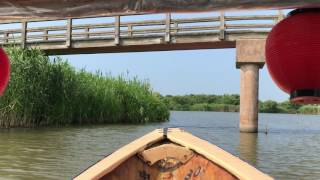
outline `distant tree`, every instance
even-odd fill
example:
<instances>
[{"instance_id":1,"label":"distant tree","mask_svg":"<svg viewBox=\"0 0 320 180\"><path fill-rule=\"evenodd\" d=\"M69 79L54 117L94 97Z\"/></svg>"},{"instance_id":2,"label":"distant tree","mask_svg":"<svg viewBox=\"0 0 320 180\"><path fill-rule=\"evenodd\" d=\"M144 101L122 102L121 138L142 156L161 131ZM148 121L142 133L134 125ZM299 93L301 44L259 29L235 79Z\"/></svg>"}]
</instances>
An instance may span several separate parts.
<instances>
[{"instance_id":1,"label":"distant tree","mask_svg":"<svg viewBox=\"0 0 320 180\"><path fill-rule=\"evenodd\" d=\"M260 108L261 108L260 111L266 113L279 113L280 110L279 110L277 102L269 100L268 101L262 102Z\"/></svg>"},{"instance_id":2,"label":"distant tree","mask_svg":"<svg viewBox=\"0 0 320 180\"><path fill-rule=\"evenodd\" d=\"M294 104L288 101L285 101L281 103L277 106L282 110L282 112L294 113L298 113L298 109L303 105Z\"/></svg>"},{"instance_id":3,"label":"distant tree","mask_svg":"<svg viewBox=\"0 0 320 180\"><path fill-rule=\"evenodd\" d=\"M192 94L188 95L176 96L168 95L160 98L167 106L170 110L187 111L213 111L234 112L238 112L240 103L240 96L237 94L214 95L198 94ZM318 109L313 106L309 106L297 105L286 101L279 103L275 101L267 100L269 101L259 101L259 108L260 112L269 113L295 113L314 114L320 112Z\"/></svg>"}]
</instances>

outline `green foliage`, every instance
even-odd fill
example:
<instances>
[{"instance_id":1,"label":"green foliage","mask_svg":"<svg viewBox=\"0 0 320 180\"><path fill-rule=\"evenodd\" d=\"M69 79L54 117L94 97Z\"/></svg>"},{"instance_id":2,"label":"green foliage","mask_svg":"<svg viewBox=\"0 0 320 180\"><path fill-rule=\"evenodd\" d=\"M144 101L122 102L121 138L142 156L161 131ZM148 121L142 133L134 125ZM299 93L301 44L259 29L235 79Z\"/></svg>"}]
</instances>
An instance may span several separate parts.
<instances>
[{"instance_id":1,"label":"green foliage","mask_svg":"<svg viewBox=\"0 0 320 180\"><path fill-rule=\"evenodd\" d=\"M209 111L230 112L238 112L239 110L239 102L240 98L239 95L224 95L220 96L216 95L196 95L190 94L192 95L178 96L172 96L170 95L163 97L163 100L171 110L190 111Z\"/></svg>"},{"instance_id":2,"label":"green foliage","mask_svg":"<svg viewBox=\"0 0 320 180\"><path fill-rule=\"evenodd\" d=\"M185 111L207 111L228 112L238 112L240 103L240 96L235 94L231 95L204 95L202 94L198 95L190 94L192 95L178 96L174 96L168 95L162 98L163 102L168 106L170 110ZM312 105L305 106L293 104L288 101L283 102L279 103L275 101L267 100L269 101L259 101L259 108L260 112L265 113L292 113L315 114L320 114L320 109L318 106Z\"/></svg>"},{"instance_id":3,"label":"green foliage","mask_svg":"<svg viewBox=\"0 0 320 180\"><path fill-rule=\"evenodd\" d=\"M319 106L311 105L306 105L304 106L303 106L298 109L298 113L307 114L320 114L320 108Z\"/></svg>"},{"instance_id":4,"label":"green foliage","mask_svg":"<svg viewBox=\"0 0 320 180\"><path fill-rule=\"evenodd\" d=\"M207 111L224 112L238 112L239 110L239 106L235 105L219 104L209 104L203 103L205 104L195 104L190 107L190 111Z\"/></svg>"},{"instance_id":5,"label":"green foliage","mask_svg":"<svg viewBox=\"0 0 320 180\"><path fill-rule=\"evenodd\" d=\"M113 77L105 76L98 72L95 74L89 73L84 70L78 72L66 62L59 58L54 58L52 61L39 50L35 49L7 48L6 51L10 57L11 61L11 77L8 89L5 94L0 100L0 127L28 127L54 125L110 123L141 123L167 120L169 116L169 112L166 106L160 99L159 95L152 92L148 82L143 82L136 79L128 80L122 77Z\"/></svg>"},{"instance_id":6,"label":"green foliage","mask_svg":"<svg viewBox=\"0 0 320 180\"><path fill-rule=\"evenodd\" d=\"M278 104L278 108L280 109L280 112L287 113L297 113L299 108L303 106L301 105L299 105L291 103L289 101L286 101L282 102Z\"/></svg>"},{"instance_id":7,"label":"green foliage","mask_svg":"<svg viewBox=\"0 0 320 180\"><path fill-rule=\"evenodd\" d=\"M266 101L262 103L260 103L260 108L259 106L260 112L269 113L279 113L280 111L280 109L278 107L278 103L274 101L269 100L267 101Z\"/></svg>"}]
</instances>

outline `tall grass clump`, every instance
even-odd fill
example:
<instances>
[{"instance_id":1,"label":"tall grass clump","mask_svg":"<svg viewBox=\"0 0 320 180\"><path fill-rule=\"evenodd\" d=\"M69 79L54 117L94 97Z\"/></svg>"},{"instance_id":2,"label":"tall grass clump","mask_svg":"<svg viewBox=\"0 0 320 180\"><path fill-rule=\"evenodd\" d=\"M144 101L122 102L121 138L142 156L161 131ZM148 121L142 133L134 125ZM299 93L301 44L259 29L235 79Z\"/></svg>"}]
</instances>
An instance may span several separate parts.
<instances>
[{"instance_id":1,"label":"tall grass clump","mask_svg":"<svg viewBox=\"0 0 320 180\"><path fill-rule=\"evenodd\" d=\"M169 115L169 111L165 104L161 101L159 95L152 91L148 82L140 81L136 78L132 79L117 77L106 76L101 73L89 73L84 70L77 71L65 61L58 57L51 60L38 49L25 49L12 47L6 49L11 61L11 79L7 90L4 96L0 98L0 127L20 127L57 126L77 124L124 123L140 123L164 121L168 119Z\"/></svg>"}]
</instances>

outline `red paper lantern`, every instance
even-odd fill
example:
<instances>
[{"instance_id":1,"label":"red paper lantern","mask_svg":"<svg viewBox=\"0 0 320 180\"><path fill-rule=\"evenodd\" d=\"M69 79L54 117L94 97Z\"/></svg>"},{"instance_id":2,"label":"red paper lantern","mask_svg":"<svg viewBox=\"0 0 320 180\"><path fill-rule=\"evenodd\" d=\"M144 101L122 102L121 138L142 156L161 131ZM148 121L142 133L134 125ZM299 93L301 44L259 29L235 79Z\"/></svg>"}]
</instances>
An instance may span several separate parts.
<instances>
[{"instance_id":1,"label":"red paper lantern","mask_svg":"<svg viewBox=\"0 0 320 180\"><path fill-rule=\"evenodd\" d=\"M2 96L8 84L9 79L10 75L10 64L9 59L5 52L1 47L0 49L0 96Z\"/></svg>"},{"instance_id":2,"label":"red paper lantern","mask_svg":"<svg viewBox=\"0 0 320 180\"><path fill-rule=\"evenodd\" d=\"M320 9L299 9L293 11L283 20L276 25L269 34L266 44L266 62L270 75L277 85L284 91L289 94L291 102L306 104L320 104Z\"/></svg>"}]
</instances>

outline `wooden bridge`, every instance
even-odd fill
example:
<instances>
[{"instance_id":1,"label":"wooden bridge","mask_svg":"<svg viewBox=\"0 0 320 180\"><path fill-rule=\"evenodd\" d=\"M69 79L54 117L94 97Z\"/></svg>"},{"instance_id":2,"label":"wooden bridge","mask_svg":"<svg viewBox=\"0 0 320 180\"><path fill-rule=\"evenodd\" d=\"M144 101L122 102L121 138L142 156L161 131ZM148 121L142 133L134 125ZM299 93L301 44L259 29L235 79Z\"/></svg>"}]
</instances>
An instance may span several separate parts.
<instances>
[{"instance_id":1,"label":"wooden bridge","mask_svg":"<svg viewBox=\"0 0 320 180\"><path fill-rule=\"evenodd\" d=\"M112 22L83 24L75 23L79 19L66 19L36 20L17 22L8 21L3 23L7 26L18 25L17 29L9 28L0 30L0 45L18 45L24 47L30 46L39 48L43 50L49 55L83 54L96 53L128 52L151 51L160 51L202 49L229 48L236 48L237 53L236 62L236 67L240 69L240 132L257 132L258 128L258 100L259 78L259 69L263 67L265 59L264 49L265 45L265 40L272 27L284 17L281 11L275 15L226 16L224 13L216 16L196 18L172 18L172 14L166 14L163 19L157 20L123 21L123 16L108 17ZM62 22L64 25L50 26L46 26L57 21ZM32 27L32 23L38 23L42 25L41 27ZM92 19L92 22L98 22Z\"/></svg>"},{"instance_id":2,"label":"wooden bridge","mask_svg":"<svg viewBox=\"0 0 320 180\"><path fill-rule=\"evenodd\" d=\"M235 42L239 39L250 39L265 38L272 26L284 17L280 11L279 14L273 15L230 16L226 16L223 12L219 16L196 18L172 18L171 14L166 14L163 20L152 20L122 21L122 16L116 16L112 18L113 22L90 24L74 24L73 22L79 19L66 19L34 20L17 22L11 21L2 22L2 24L17 24L21 28L1 29L0 34L0 45L16 45L37 47L43 50L48 54L53 55L80 54L98 53L121 52L158 51L198 49L231 48L235 48ZM42 23L49 26L51 21L62 21L64 25L54 26L28 27L33 23Z\"/></svg>"}]
</instances>

